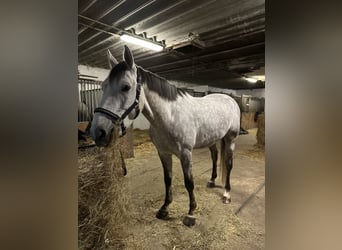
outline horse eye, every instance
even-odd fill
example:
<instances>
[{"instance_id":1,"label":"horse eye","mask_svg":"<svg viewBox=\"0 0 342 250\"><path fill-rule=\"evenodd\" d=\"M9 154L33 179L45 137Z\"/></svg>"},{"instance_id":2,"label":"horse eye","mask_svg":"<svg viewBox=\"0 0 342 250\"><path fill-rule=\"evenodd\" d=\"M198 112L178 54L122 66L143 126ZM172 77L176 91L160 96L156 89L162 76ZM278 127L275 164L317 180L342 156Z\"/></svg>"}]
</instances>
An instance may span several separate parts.
<instances>
[{"instance_id":1,"label":"horse eye","mask_svg":"<svg viewBox=\"0 0 342 250\"><path fill-rule=\"evenodd\" d=\"M124 92L125 92L129 91L131 87L128 85L124 85L121 90Z\"/></svg>"}]
</instances>

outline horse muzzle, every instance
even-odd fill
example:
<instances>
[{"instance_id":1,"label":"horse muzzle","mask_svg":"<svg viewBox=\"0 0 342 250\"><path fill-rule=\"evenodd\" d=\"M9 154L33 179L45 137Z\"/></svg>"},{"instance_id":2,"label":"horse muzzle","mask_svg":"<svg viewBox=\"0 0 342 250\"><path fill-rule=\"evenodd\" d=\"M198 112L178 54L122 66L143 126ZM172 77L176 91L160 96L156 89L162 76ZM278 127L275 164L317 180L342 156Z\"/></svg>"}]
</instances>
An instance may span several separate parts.
<instances>
[{"instance_id":1,"label":"horse muzzle","mask_svg":"<svg viewBox=\"0 0 342 250\"><path fill-rule=\"evenodd\" d=\"M112 139L112 132L111 130L108 134L102 127L97 127L92 135L93 138L97 146L101 147L105 147L109 145Z\"/></svg>"}]
</instances>

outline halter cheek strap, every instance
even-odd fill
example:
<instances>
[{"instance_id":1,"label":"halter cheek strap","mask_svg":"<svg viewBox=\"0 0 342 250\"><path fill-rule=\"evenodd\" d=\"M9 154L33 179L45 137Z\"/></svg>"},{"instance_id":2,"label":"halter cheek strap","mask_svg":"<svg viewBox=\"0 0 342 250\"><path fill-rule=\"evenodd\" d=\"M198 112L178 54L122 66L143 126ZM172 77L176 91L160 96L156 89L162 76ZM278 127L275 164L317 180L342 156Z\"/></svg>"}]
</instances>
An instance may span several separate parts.
<instances>
[{"instance_id":1,"label":"halter cheek strap","mask_svg":"<svg viewBox=\"0 0 342 250\"><path fill-rule=\"evenodd\" d=\"M137 79L136 97L132 105L120 116L112 112L111 111L101 107L95 108L94 113L100 113L104 115L109 119L116 125L120 125L122 134L120 135L123 136L126 134L126 127L124 124L124 120L135 108L135 115L133 119L136 119L140 112L139 103L140 94L141 90L141 77L139 73Z\"/></svg>"}]
</instances>

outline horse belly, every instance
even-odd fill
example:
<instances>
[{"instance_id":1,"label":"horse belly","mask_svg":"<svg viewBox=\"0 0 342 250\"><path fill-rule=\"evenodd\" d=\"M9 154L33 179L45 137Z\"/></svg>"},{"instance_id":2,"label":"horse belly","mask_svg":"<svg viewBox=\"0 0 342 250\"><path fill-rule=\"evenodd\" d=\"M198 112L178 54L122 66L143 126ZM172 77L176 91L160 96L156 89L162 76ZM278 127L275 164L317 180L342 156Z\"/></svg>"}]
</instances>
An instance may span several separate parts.
<instances>
[{"instance_id":1,"label":"horse belly","mask_svg":"<svg viewBox=\"0 0 342 250\"><path fill-rule=\"evenodd\" d=\"M195 148L205 147L213 145L217 141L224 137L230 129L239 130L239 121L240 113L239 109L237 105L233 99L227 96L218 94L214 95L209 95L204 98L199 100L197 107L198 107L197 114L193 119L196 120L197 128Z\"/></svg>"},{"instance_id":2,"label":"horse belly","mask_svg":"<svg viewBox=\"0 0 342 250\"><path fill-rule=\"evenodd\" d=\"M200 129L199 127L196 137L196 140L194 148L197 148L208 147L212 145L222 138L227 134L229 128L229 124L226 122L223 123L207 125L207 126L202 125Z\"/></svg>"}]
</instances>

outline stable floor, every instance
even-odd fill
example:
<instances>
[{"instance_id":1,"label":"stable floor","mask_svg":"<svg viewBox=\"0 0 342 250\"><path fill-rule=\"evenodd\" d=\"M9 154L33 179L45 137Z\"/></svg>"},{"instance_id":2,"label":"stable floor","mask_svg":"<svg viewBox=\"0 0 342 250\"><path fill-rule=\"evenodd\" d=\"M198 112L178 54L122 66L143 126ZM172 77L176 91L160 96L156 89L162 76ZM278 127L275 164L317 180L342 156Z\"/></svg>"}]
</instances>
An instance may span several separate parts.
<instances>
[{"instance_id":1,"label":"stable floor","mask_svg":"<svg viewBox=\"0 0 342 250\"><path fill-rule=\"evenodd\" d=\"M135 131L135 157L126 160L128 173L124 180L127 185L127 195L131 202L130 207L133 219L128 231L129 235L126 242L127 249L238 249L265 249L265 168L264 149L256 146L256 129L251 129L247 135L240 135L237 141L234 156L234 165L231 175L231 192L232 202L224 205L221 200L224 189L220 186L211 189L206 187L207 182L210 178L212 166L210 152L208 148L193 150L193 173L195 184L195 194L198 207L195 212L196 220L196 225L190 228L183 225L182 220L188 210L188 195L183 182L183 176L179 160L173 156L173 202L170 206L170 218L167 222L156 218L155 214L163 203L164 195L163 170L156 150L150 141L146 131ZM219 184L219 176L216 183Z\"/></svg>"}]
</instances>

